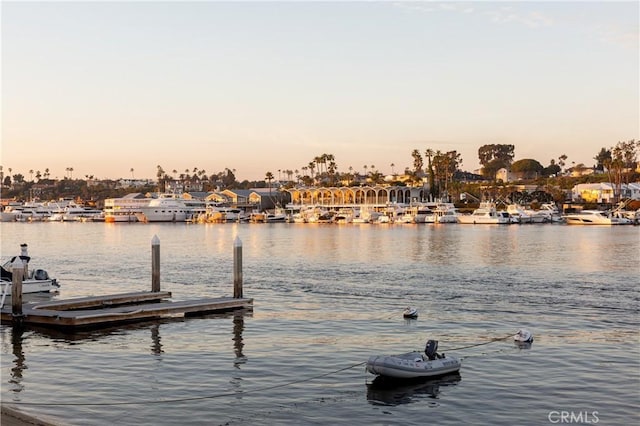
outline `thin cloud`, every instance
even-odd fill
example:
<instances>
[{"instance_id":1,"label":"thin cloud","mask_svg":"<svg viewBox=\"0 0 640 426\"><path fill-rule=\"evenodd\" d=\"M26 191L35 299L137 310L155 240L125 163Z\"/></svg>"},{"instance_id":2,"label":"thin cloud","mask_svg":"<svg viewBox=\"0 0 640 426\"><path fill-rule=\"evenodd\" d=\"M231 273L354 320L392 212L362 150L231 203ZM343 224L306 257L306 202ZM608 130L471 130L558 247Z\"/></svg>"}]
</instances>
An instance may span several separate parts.
<instances>
[{"instance_id":1,"label":"thin cloud","mask_svg":"<svg viewBox=\"0 0 640 426\"><path fill-rule=\"evenodd\" d=\"M444 12L466 14L470 14L480 12L480 14L488 17L490 21L498 24L513 23L524 25L531 28L547 27L553 25L553 19L537 11L532 11L524 13L511 6L503 6L496 9L487 10L479 12L488 6L480 2L473 4L461 2L395 2L394 6L408 10L426 14L431 13Z\"/></svg>"},{"instance_id":2,"label":"thin cloud","mask_svg":"<svg viewBox=\"0 0 640 426\"><path fill-rule=\"evenodd\" d=\"M404 9L425 13L442 12L471 13L475 10L468 3L448 2L432 2L396 2L392 4L395 6Z\"/></svg>"},{"instance_id":3,"label":"thin cloud","mask_svg":"<svg viewBox=\"0 0 640 426\"><path fill-rule=\"evenodd\" d=\"M640 34L637 28L633 30L628 29L626 30L615 26L607 25L600 25L595 27L593 31L600 41L607 43L618 44L629 48L638 49L640 42Z\"/></svg>"},{"instance_id":4,"label":"thin cloud","mask_svg":"<svg viewBox=\"0 0 640 426\"><path fill-rule=\"evenodd\" d=\"M549 17L539 12L535 11L524 13L518 12L515 8L508 6L500 8L484 12L485 15L489 16L492 22L500 24L507 23L517 23L522 24L530 28L536 28L552 26L554 21Z\"/></svg>"}]
</instances>

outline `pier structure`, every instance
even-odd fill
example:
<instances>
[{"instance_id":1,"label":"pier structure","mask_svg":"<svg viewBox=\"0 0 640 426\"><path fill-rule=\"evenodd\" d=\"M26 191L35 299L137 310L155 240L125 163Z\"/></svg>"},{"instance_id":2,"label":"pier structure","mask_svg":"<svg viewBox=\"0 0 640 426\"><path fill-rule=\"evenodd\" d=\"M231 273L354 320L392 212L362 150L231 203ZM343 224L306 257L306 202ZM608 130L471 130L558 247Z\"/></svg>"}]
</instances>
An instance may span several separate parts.
<instances>
[{"instance_id":1,"label":"pier structure","mask_svg":"<svg viewBox=\"0 0 640 426\"><path fill-rule=\"evenodd\" d=\"M242 243L238 237L234 242L233 297L223 297L176 301L171 300L171 292L161 291L160 280L160 241L156 235L152 240L152 276L151 291L147 291L99 296L94 296L35 303L22 303L22 274L14 272L12 280L12 303L10 308L3 306L0 312L0 322L20 326L27 324L64 329L95 328L111 326L120 323L138 322L166 317L185 316L195 316L241 309L253 309L253 299L243 297L242 278ZM24 267L22 260L18 256L12 265L13 271L21 271Z\"/></svg>"}]
</instances>

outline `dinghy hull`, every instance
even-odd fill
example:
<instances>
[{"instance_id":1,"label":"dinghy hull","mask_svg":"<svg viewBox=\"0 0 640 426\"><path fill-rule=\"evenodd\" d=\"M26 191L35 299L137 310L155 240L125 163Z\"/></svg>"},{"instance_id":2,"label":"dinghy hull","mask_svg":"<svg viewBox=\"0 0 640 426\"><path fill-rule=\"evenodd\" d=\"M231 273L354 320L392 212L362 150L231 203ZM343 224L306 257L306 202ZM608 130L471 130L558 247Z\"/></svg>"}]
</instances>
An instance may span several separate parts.
<instances>
[{"instance_id":1,"label":"dinghy hull","mask_svg":"<svg viewBox=\"0 0 640 426\"><path fill-rule=\"evenodd\" d=\"M436 377L459 371L461 367L461 361L454 357L445 357L432 360L426 359L421 352L410 352L410 353L398 355L378 355L369 357L366 366L366 370L373 374L381 376L399 379L406 379Z\"/></svg>"}]
</instances>

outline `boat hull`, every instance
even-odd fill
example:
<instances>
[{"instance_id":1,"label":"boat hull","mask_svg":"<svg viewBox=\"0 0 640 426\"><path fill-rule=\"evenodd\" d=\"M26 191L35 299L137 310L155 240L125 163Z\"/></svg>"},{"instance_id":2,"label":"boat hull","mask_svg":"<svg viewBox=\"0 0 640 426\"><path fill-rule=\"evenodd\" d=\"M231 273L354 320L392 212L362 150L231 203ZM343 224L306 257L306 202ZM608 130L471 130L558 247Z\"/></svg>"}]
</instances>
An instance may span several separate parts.
<instances>
[{"instance_id":1,"label":"boat hull","mask_svg":"<svg viewBox=\"0 0 640 426\"><path fill-rule=\"evenodd\" d=\"M379 355L369 357L366 366L366 370L371 373L376 375L398 379L409 379L435 377L459 371L461 367L461 361L454 357L447 357L431 360L425 360L423 354L419 352L411 352L411 353L399 355Z\"/></svg>"},{"instance_id":2,"label":"boat hull","mask_svg":"<svg viewBox=\"0 0 640 426\"><path fill-rule=\"evenodd\" d=\"M22 283L22 294L39 293L57 291L59 288L56 279L36 280L31 279L29 280L24 280ZM4 291L4 287L8 284L7 295L12 294L12 283L8 281L2 280L1 285L2 291Z\"/></svg>"}]
</instances>

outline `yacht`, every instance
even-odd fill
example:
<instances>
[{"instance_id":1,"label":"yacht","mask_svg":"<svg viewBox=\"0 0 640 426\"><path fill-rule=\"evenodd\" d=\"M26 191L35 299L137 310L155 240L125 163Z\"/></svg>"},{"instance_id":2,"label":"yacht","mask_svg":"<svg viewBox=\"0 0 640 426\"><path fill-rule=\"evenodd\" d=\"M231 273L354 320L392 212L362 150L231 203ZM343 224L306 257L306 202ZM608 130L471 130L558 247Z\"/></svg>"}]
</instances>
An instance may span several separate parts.
<instances>
[{"instance_id":1,"label":"yacht","mask_svg":"<svg viewBox=\"0 0 640 426\"><path fill-rule=\"evenodd\" d=\"M458 222L462 224L511 224L510 214L505 211L497 211L495 203L491 202L481 202L479 206L472 214L460 215L458 217Z\"/></svg>"},{"instance_id":2,"label":"yacht","mask_svg":"<svg viewBox=\"0 0 640 426\"><path fill-rule=\"evenodd\" d=\"M191 210L182 199L172 194L162 194L157 198L151 199L147 205L140 208L141 213L137 215L139 221L144 222L184 222L191 217Z\"/></svg>"},{"instance_id":3,"label":"yacht","mask_svg":"<svg viewBox=\"0 0 640 426\"><path fill-rule=\"evenodd\" d=\"M137 222L138 220L137 215L142 214L142 207L146 206L150 203L150 198L137 198L129 196L118 198L111 198L105 199L104 208L105 222L109 223L126 222Z\"/></svg>"},{"instance_id":4,"label":"yacht","mask_svg":"<svg viewBox=\"0 0 640 426\"><path fill-rule=\"evenodd\" d=\"M51 213L51 215L45 220L55 222L84 221L99 217L103 214L103 211L98 209L83 207L74 203L70 203L65 206L57 209Z\"/></svg>"},{"instance_id":5,"label":"yacht","mask_svg":"<svg viewBox=\"0 0 640 426\"><path fill-rule=\"evenodd\" d=\"M458 223L459 214L454 204L447 202L442 202L437 204L437 205L433 212L436 219L435 222L438 223Z\"/></svg>"},{"instance_id":6,"label":"yacht","mask_svg":"<svg viewBox=\"0 0 640 426\"><path fill-rule=\"evenodd\" d=\"M509 204L506 211L510 216L512 218L512 222L521 224L524 223L532 223L532 215L525 211L524 207L518 204Z\"/></svg>"},{"instance_id":7,"label":"yacht","mask_svg":"<svg viewBox=\"0 0 640 426\"><path fill-rule=\"evenodd\" d=\"M583 210L579 212L567 214L564 216L565 220L568 225L614 225L633 224L630 219L622 217L615 217L603 211L595 210Z\"/></svg>"}]
</instances>

